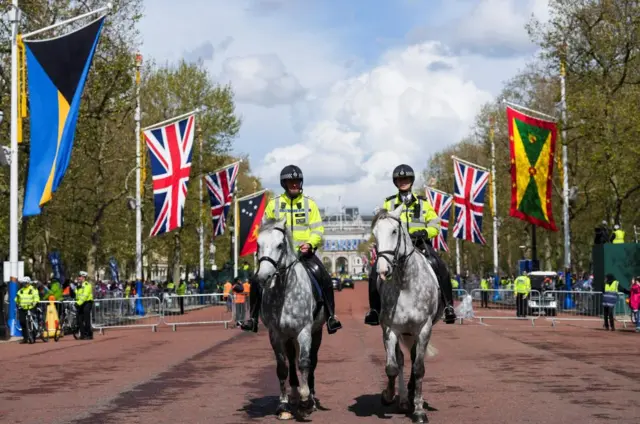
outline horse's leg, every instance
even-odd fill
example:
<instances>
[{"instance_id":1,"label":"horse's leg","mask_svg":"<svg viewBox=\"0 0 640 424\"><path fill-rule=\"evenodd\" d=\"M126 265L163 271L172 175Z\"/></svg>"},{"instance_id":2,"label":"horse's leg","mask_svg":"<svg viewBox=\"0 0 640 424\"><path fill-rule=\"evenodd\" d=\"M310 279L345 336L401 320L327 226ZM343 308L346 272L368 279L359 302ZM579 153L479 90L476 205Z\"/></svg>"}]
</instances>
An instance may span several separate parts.
<instances>
[{"instance_id":1,"label":"horse's leg","mask_svg":"<svg viewBox=\"0 0 640 424\"><path fill-rule=\"evenodd\" d=\"M383 391L381 395L381 400L383 404L388 405L392 404L395 396L395 387L396 377L398 376L399 370L396 358L396 347L398 343L398 339L396 335L388 326L383 329L383 337L386 353L386 365L385 369L388 379L387 387Z\"/></svg>"},{"instance_id":2,"label":"horse's leg","mask_svg":"<svg viewBox=\"0 0 640 424\"><path fill-rule=\"evenodd\" d=\"M411 373L408 385L408 396L409 400L414 398L415 390L415 377L414 368L415 367L411 366ZM411 348L411 365L415 362L416 355L417 337L414 343Z\"/></svg>"},{"instance_id":3,"label":"horse's leg","mask_svg":"<svg viewBox=\"0 0 640 424\"><path fill-rule=\"evenodd\" d=\"M310 356L310 370L308 382L310 391L310 398L313 410L316 410L315 387L315 370L317 366L318 360L318 353L322 340L323 333L322 326L319 330L312 334L312 338Z\"/></svg>"},{"instance_id":4,"label":"horse's leg","mask_svg":"<svg viewBox=\"0 0 640 424\"><path fill-rule=\"evenodd\" d=\"M286 354L288 359L289 375L289 381L290 389L289 402L293 405L297 404L299 400L299 395L298 391L299 383L296 366L297 361L296 354L296 349L295 340L291 339L285 343Z\"/></svg>"},{"instance_id":5,"label":"horse's leg","mask_svg":"<svg viewBox=\"0 0 640 424\"><path fill-rule=\"evenodd\" d=\"M282 342L272 330L269 334L270 343L275 354L277 365L277 374L280 386L280 392L279 405L276 412L279 418L284 420L294 418L289 408L288 399L286 388L286 383L288 372L286 353L284 346Z\"/></svg>"},{"instance_id":6,"label":"horse's leg","mask_svg":"<svg viewBox=\"0 0 640 424\"><path fill-rule=\"evenodd\" d=\"M401 412L408 412L410 409L410 404L407 391L407 387L405 386L404 371L404 354L402 350L401 343L396 343L396 354L397 362L399 370L398 379L398 407Z\"/></svg>"},{"instance_id":7,"label":"horse's leg","mask_svg":"<svg viewBox=\"0 0 640 424\"><path fill-rule=\"evenodd\" d=\"M425 356L432 331L432 319L429 319L423 327L418 335L416 342L416 356L412 366L415 379L414 410L412 417L412 421L415 423L424 423L428 422L427 416L423 406L422 386L423 378L425 374Z\"/></svg>"},{"instance_id":8,"label":"horse's leg","mask_svg":"<svg viewBox=\"0 0 640 424\"><path fill-rule=\"evenodd\" d=\"M308 411L311 407L309 399L310 391L308 383L309 373L311 365L311 360L310 356L312 340L311 329L311 324L310 324L301 330L297 337L299 349L299 358L298 365L300 373L300 385L299 389L300 397L300 408L305 411Z\"/></svg>"}]
</instances>

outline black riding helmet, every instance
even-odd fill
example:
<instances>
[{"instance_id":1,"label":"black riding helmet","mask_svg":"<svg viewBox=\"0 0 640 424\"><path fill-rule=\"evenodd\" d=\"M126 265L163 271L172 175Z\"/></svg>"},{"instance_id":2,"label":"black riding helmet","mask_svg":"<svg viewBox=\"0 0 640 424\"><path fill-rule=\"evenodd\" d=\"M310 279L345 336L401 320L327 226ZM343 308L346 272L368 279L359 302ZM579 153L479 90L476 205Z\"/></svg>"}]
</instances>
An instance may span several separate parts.
<instances>
[{"instance_id":1,"label":"black riding helmet","mask_svg":"<svg viewBox=\"0 0 640 424\"><path fill-rule=\"evenodd\" d=\"M401 178L410 178L412 186L415 181L415 172L410 166L405 164L401 164L396 167L393 171L392 176L394 184L397 186L396 179Z\"/></svg>"},{"instance_id":2,"label":"black riding helmet","mask_svg":"<svg viewBox=\"0 0 640 424\"><path fill-rule=\"evenodd\" d=\"M286 165L282 170L280 174L280 180L281 186L286 192L287 188L286 181L289 180L300 180L300 187L302 190L303 180L304 182L302 170L298 166L294 165Z\"/></svg>"}]
</instances>

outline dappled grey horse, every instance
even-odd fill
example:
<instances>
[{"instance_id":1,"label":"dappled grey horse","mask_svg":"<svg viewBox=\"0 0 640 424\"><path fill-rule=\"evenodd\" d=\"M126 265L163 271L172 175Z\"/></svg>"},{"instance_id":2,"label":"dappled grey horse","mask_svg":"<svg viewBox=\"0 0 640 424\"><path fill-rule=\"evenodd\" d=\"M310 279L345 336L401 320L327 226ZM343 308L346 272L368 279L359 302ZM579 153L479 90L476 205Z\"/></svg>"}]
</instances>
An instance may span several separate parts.
<instances>
[{"instance_id":1,"label":"dappled grey horse","mask_svg":"<svg viewBox=\"0 0 640 424\"><path fill-rule=\"evenodd\" d=\"M410 397L413 402L412 421L418 423L428 422L423 405L422 384L425 371L425 354L434 355L434 350L428 348L433 326L443 314L443 308L437 278L426 257L413 246L408 232L400 220L402 205L392 212L383 209L375 215L372 225L372 231L377 243L377 255L378 289L381 296L381 310L380 319L386 353L386 373L388 377L387 387L382 392L381 399L384 404L392 404L394 400L396 378L399 378L398 403L400 410L407 412L411 411ZM411 349L412 364L410 381L405 388L403 374L404 358L401 343Z\"/></svg>"},{"instance_id":2,"label":"dappled grey horse","mask_svg":"<svg viewBox=\"0 0 640 424\"><path fill-rule=\"evenodd\" d=\"M278 221L272 219L266 221L260 228L257 241L258 247L258 269L255 277L260 284L263 291L262 299L261 318L269 333L270 342L276 357L278 378L280 383L280 402L277 412L280 419L293 419L286 388L287 375L291 389L292 404L299 398L299 411L305 414L311 412L316 407L314 373L317 363L325 316L315 299L313 292L314 288L308 272L304 266L298 259L290 233L286 228L284 220ZM296 361L300 372L300 381L296 372Z\"/></svg>"}]
</instances>

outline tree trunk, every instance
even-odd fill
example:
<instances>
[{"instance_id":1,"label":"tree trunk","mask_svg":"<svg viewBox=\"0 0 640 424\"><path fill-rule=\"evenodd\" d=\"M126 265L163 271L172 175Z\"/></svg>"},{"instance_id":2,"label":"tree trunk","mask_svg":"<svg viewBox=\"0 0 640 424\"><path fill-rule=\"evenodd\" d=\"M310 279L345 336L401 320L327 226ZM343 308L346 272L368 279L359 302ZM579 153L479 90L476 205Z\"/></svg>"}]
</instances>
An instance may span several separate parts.
<instances>
[{"instance_id":1,"label":"tree trunk","mask_svg":"<svg viewBox=\"0 0 640 424\"><path fill-rule=\"evenodd\" d=\"M509 232L507 235L507 263L506 272L509 277L512 273L513 260L512 253L511 235Z\"/></svg>"},{"instance_id":2,"label":"tree trunk","mask_svg":"<svg viewBox=\"0 0 640 424\"><path fill-rule=\"evenodd\" d=\"M551 242L550 237L548 232L545 232L544 245L544 270L550 270L554 269L552 265L552 255Z\"/></svg>"},{"instance_id":3,"label":"tree trunk","mask_svg":"<svg viewBox=\"0 0 640 424\"><path fill-rule=\"evenodd\" d=\"M87 255L87 267L86 271L90 278L98 279L96 265L97 267L97 254L99 247L100 235L100 225L97 223L91 227L91 238L90 236L91 243Z\"/></svg>"},{"instance_id":4,"label":"tree trunk","mask_svg":"<svg viewBox=\"0 0 640 424\"><path fill-rule=\"evenodd\" d=\"M173 281L177 284L180 280L181 275L180 270L181 251L180 236L177 231L174 236L174 247L172 263L172 271Z\"/></svg>"}]
</instances>

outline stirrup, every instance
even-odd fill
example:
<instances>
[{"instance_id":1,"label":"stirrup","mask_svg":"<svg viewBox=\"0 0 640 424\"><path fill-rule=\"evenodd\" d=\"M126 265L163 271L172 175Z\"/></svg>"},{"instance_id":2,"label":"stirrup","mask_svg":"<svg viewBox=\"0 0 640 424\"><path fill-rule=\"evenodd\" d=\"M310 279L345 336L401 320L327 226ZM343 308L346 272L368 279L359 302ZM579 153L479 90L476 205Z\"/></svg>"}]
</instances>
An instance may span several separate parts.
<instances>
[{"instance_id":1,"label":"stirrup","mask_svg":"<svg viewBox=\"0 0 640 424\"><path fill-rule=\"evenodd\" d=\"M380 325L379 320L379 316L378 312L374 309L370 309L365 316L365 321L364 319L365 324L373 326L376 326Z\"/></svg>"},{"instance_id":2,"label":"stirrup","mask_svg":"<svg viewBox=\"0 0 640 424\"><path fill-rule=\"evenodd\" d=\"M327 330L329 334L333 334L337 332L338 330L342 328L342 326L335 316L330 316L332 317L329 317L326 323L327 323Z\"/></svg>"},{"instance_id":3,"label":"stirrup","mask_svg":"<svg viewBox=\"0 0 640 424\"><path fill-rule=\"evenodd\" d=\"M450 305L449 305L445 307L444 314L444 322L447 324L454 324L456 320L457 316L456 316L454 308Z\"/></svg>"}]
</instances>

